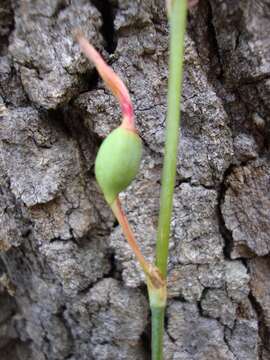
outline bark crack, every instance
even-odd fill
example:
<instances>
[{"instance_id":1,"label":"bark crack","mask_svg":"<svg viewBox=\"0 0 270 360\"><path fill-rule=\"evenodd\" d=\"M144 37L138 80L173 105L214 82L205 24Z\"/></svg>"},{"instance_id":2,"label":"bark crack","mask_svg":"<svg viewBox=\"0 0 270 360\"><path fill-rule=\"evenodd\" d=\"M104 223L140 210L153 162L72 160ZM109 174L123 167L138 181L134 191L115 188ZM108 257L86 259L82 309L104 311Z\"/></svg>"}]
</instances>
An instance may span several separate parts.
<instances>
[{"instance_id":1,"label":"bark crack","mask_svg":"<svg viewBox=\"0 0 270 360\"><path fill-rule=\"evenodd\" d=\"M116 9L109 0L91 0L94 6L98 9L101 14L103 20L103 24L101 28L101 33L103 36L105 43L105 50L110 54L112 54L116 48L117 44L117 39L114 26L114 21Z\"/></svg>"}]
</instances>

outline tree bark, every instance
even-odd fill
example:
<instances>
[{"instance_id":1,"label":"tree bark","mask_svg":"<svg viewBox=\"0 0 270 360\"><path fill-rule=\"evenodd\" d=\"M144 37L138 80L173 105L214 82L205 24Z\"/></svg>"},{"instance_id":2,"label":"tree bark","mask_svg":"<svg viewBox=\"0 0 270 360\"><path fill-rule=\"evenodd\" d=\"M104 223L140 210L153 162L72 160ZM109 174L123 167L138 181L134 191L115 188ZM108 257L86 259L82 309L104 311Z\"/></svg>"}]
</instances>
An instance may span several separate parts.
<instances>
[{"instance_id":1,"label":"tree bark","mask_svg":"<svg viewBox=\"0 0 270 360\"><path fill-rule=\"evenodd\" d=\"M117 102L104 86L93 67L80 52L72 36L74 28L80 28L125 82L131 93L138 127L144 143L144 155L139 177L120 197L145 255L151 261L154 257L166 110L168 35L165 4L160 0L45 0L3 0L0 5L0 354L1 360L102 360L119 359L138 360L150 358L149 313L143 275L102 196L95 182L93 168L96 153L102 139L121 122ZM269 140L270 118L270 5L268 0L201 0L189 13L186 38L184 86L182 102L183 117L178 160L169 266L169 303L167 311L165 350L165 360L270 360L270 309L270 175Z\"/></svg>"}]
</instances>

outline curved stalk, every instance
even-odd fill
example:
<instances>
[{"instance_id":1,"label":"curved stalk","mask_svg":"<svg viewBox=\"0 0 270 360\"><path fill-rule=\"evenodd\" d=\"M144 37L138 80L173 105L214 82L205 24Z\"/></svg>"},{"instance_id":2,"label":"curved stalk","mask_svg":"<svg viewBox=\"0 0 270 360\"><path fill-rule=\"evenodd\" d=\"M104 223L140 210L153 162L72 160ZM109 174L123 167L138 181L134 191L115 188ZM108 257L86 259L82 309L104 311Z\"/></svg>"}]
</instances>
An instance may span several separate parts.
<instances>
[{"instance_id":1,"label":"curved stalk","mask_svg":"<svg viewBox=\"0 0 270 360\"><path fill-rule=\"evenodd\" d=\"M147 262L141 251L130 226L127 218L121 206L119 198L118 198L112 203L111 208L120 225L125 236L128 242L143 270L146 276L148 282L152 286L156 288L160 288L164 286L164 282L159 272L156 267L151 264Z\"/></svg>"},{"instance_id":2,"label":"curved stalk","mask_svg":"<svg viewBox=\"0 0 270 360\"><path fill-rule=\"evenodd\" d=\"M127 129L134 131L135 129L135 124L133 108L129 93L125 85L118 75L114 72L112 68L106 64L102 57L98 52L88 41L80 30L75 30L74 35L80 46L81 50L90 61L93 62L98 72L103 80L107 86L112 92L118 100L120 104L123 116L122 124L121 126Z\"/></svg>"}]
</instances>

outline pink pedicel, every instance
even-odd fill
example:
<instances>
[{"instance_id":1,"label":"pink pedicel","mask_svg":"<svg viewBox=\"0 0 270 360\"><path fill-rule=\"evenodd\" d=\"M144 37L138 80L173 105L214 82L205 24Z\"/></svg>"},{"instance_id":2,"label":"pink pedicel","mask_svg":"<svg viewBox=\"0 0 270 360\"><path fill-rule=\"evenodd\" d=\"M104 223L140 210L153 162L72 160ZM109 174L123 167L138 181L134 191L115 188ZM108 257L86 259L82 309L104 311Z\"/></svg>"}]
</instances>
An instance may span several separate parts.
<instances>
[{"instance_id":1,"label":"pink pedicel","mask_svg":"<svg viewBox=\"0 0 270 360\"><path fill-rule=\"evenodd\" d=\"M108 66L96 49L92 46L84 36L81 31L76 31L75 36L80 46L81 50L89 60L93 62L99 73L102 78L107 86L117 98L120 104L123 117L122 125L121 126L131 131L136 132L135 125L133 108L129 93L126 87L123 82L120 78L113 70L110 66Z\"/></svg>"}]
</instances>

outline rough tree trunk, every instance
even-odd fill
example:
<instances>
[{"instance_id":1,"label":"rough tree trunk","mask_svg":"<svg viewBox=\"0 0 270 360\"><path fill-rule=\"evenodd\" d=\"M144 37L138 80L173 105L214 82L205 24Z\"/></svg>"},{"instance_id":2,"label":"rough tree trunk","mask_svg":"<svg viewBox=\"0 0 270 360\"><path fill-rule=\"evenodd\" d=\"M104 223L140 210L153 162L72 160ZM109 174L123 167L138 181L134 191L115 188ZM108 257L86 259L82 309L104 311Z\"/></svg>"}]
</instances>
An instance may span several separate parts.
<instances>
[{"instance_id":1,"label":"rough tree trunk","mask_svg":"<svg viewBox=\"0 0 270 360\"><path fill-rule=\"evenodd\" d=\"M91 64L82 56L72 38L71 30L79 26L125 81L132 94L139 128L144 142L144 158L139 177L122 197L124 205L144 252L149 259L153 258L158 208L166 100L168 30L163 0L2 0L0 4L0 215L0 356L1 360L72 360L149 359L149 313L142 275L95 183L92 167L100 141L120 122L118 104L99 79ZM270 221L269 168L270 78L270 0L201 0L199 5L190 12L186 42L182 129L170 252L169 277L169 301L166 326L166 360L270 360Z\"/></svg>"}]
</instances>

